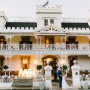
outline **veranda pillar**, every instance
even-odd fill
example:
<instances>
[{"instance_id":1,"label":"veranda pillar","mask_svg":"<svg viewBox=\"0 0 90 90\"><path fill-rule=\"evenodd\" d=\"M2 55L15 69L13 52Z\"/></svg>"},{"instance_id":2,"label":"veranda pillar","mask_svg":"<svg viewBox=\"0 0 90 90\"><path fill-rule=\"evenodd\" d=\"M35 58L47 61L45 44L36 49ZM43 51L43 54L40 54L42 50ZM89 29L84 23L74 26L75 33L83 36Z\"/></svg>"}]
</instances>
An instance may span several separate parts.
<instances>
[{"instance_id":1,"label":"veranda pillar","mask_svg":"<svg viewBox=\"0 0 90 90\"><path fill-rule=\"evenodd\" d=\"M9 59L9 79L11 75L10 76L11 69L10 71L11 67L11 60L12 56L10 54Z\"/></svg>"}]
</instances>

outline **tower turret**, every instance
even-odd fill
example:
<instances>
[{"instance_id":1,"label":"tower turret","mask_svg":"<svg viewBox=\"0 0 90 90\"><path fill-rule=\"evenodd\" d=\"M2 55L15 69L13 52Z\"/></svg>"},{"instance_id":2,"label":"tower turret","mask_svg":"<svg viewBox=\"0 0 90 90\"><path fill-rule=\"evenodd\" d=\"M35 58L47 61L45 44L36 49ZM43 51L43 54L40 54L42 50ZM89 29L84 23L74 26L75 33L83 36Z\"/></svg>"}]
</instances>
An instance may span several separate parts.
<instances>
[{"instance_id":1,"label":"tower turret","mask_svg":"<svg viewBox=\"0 0 90 90\"><path fill-rule=\"evenodd\" d=\"M53 7L49 7L45 6L47 7L42 7L42 5L37 5L36 9L37 23L37 28L39 29L44 27L45 26L53 24L55 26L60 28L61 26L61 17L62 13L61 6L59 5L57 5Z\"/></svg>"},{"instance_id":2,"label":"tower turret","mask_svg":"<svg viewBox=\"0 0 90 90\"><path fill-rule=\"evenodd\" d=\"M7 19L4 11L0 11L0 29L4 28L7 21Z\"/></svg>"}]
</instances>

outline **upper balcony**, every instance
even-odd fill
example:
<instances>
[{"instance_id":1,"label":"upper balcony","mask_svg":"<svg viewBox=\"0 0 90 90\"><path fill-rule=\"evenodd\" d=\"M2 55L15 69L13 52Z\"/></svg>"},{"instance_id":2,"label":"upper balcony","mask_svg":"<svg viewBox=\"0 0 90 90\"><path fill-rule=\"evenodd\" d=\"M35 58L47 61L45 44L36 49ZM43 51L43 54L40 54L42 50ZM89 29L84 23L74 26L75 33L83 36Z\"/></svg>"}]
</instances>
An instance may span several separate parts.
<instances>
[{"instance_id":1,"label":"upper balcony","mask_svg":"<svg viewBox=\"0 0 90 90\"><path fill-rule=\"evenodd\" d=\"M88 44L60 44L56 43L58 44L11 44L13 45L5 44L0 44L0 48L1 52L0 54L4 53L5 54L7 50L7 52L11 52L11 53L16 55L21 54L36 54L36 52L42 52L44 54L65 54L70 55L68 54L73 55L81 54L79 55L88 54L89 56L90 52L90 45Z\"/></svg>"}]
</instances>

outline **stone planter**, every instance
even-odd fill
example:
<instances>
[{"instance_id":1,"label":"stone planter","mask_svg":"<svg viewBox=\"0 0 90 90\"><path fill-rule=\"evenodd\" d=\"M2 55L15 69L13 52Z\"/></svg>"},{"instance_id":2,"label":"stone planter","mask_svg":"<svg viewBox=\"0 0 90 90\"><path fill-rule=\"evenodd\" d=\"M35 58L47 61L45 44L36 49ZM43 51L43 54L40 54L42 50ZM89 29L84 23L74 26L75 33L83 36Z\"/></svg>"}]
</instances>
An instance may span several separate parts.
<instances>
[{"instance_id":1,"label":"stone planter","mask_svg":"<svg viewBox=\"0 0 90 90\"><path fill-rule=\"evenodd\" d=\"M44 90L45 85L44 81L39 81L39 86L40 90Z\"/></svg>"},{"instance_id":2,"label":"stone planter","mask_svg":"<svg viewBox=\"0 0 90 90\"><path fill-rule=\"evenodd\" d=\"M84 81L83 82L83 89L88 90L88 80Z\"/></svg>"}]
</instances>

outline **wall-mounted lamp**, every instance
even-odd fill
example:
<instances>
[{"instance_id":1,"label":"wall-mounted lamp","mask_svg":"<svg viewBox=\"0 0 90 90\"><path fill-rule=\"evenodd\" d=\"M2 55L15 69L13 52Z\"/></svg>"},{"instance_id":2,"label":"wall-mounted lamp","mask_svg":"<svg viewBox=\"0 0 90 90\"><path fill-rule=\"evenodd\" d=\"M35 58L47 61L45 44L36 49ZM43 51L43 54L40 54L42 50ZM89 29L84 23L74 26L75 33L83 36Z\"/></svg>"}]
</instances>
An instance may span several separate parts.
<instances>
[{"instance_id":1,"label":"wall-mounted lamp","mask_svg":"<svg viewBox=\"0 0 90 90\"><path fill-rule=\"evenodd\" d=\"M37 61L35 59L34 63L37 64Z\"/></svg>"},{"instance_id":2,"label":"wall-mounted lamp","mask_svg":"<svg viewBox=\"0 0 90 90\"><path fill-rule=\"evenodd\" d=\"M62 59L61 64L65 64L65 60L63 60Z\"/></svg>"}]
</instances>

